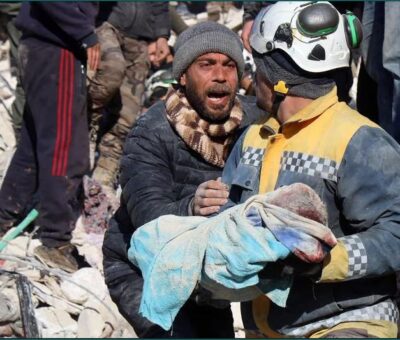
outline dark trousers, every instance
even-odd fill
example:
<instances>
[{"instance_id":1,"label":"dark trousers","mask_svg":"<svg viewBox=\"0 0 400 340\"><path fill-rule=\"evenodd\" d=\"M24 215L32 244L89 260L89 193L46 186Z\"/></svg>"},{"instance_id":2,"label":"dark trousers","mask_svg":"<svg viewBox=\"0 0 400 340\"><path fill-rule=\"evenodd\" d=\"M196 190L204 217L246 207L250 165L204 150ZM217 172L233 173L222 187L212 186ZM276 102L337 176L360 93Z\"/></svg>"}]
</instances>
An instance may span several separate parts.
<instances>
[{"instance_id":1,"label":"dark trousers","mask_svg":"<svg viewBox=\"0 0 400 340\"><path fill-rule=\"evenodd\" d=\"M85 69L82 62L83 58L76 56L70 51L33 38L22 39L19 49L19 56L22 84L26 94L26 102L20 141L5 178L0 193L0 225L12 225L32 200L34 194L37 194L39 215L37 223L40 227L40 237L44 245L54 247L68 243L77 218L80 212L80 206L78 198L83 176L89 169L88 146L88 133L86 103Z\"/></svg>"}]
</instances>

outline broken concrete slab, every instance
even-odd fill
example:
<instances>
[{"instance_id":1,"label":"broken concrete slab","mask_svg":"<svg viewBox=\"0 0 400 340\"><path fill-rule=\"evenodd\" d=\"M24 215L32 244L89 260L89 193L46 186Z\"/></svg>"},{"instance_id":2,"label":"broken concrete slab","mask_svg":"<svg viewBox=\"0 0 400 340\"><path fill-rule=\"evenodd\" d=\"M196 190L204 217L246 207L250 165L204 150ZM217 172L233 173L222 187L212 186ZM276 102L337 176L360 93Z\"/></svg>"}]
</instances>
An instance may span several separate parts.
<instances>
[{"instance_id":1,"label":"broken concrete slab","mask_svg":"<svg viewBox=\"0 0 400 340\"><path fill-rule=\"evenodd\" d=\"M15 288L3 288L0 293L0 323L10 323L15 321L20 318L20 314L19 301L18 294Z\"/></svg>"},{"instance_id":2,"label":"broken concrete slab","mask_svg":"<svg viewBox=\"0 0 400 340\"><path fill-rule=\"evenodd\" d=\"M83 310L82 306L69 301L63 296L59 296L55 295L53 291L52 291L47 287L45 285L38 282L32 282L33 288L33 294L37 296L38 299L46 304L55 308L63 310L73 315L77 315Z\"/></svg>"},{"instance_id":3,"label":"broken concrete slab","mask_svg":"<svg viewBox=\"0 0 400 340\"><path fill-rule=\"evenodd\" d=\"M23 256L21 257L29 256L33 256L33 251L37 246L41 245L41 241L37 239L31 239L30 237L21 235L10 241L9 241L7 246L2 252L2 254L10 254L16 256ZM5 236L12 232L15 228L10 228L12 229L8 230Z\"/></svg>"},{"instance_id":4,"label":"broken concrete slab","mask_svg":"<svg viewBox=\"0 0 400 340\"><path fill-rule=\"evenodd\" d=\"M63 294L69 301L79 304L82 304L88 300L89 296L93 295L102 301L108 293L108 290L103 277L99 270L95 268L87 267L79 270L72 274L68 280L63 279L60 286Z\"/></svg>"},{"instance_id":5,"label":"broken concrete slab","mask_svg":"<svg viewBox=\"0 0 400 340\"><path fill-rule=\"evenodd\" d=\"M106 324L101 314L94 310L89 308L85 308L80 314L78 320L78 325L77 338L100 338L104 330Z\"/></svg>"},{"instance_id":6,"label":"broken concrete slab","mask_svg":"<svg viewBox=\"0 0 400 340\"><path fill-rule=\"evenodd\" d=\"M35 309L35 313L37 321L42 338L71 338L76 337L77 333L77 322L71 318L71 317L66 311L52 307L43 307Z\"/></svg>"}]
</instances>

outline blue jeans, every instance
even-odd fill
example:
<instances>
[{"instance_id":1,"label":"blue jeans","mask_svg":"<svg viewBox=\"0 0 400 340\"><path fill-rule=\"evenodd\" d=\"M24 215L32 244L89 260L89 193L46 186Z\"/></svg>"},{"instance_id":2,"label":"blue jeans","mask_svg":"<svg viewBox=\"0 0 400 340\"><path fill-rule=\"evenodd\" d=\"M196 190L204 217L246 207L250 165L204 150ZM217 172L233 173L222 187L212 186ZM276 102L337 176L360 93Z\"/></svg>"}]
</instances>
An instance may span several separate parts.
<instances>
[{"instance_id":1,"label":"blue jeans","mask_svg":"<svg viewBox=\"0 0 400 340\"><path fill-rule=\"evenodd\" d=\"M379 124L400 143L400 25L398 25L400 6L400 1L364 2L363 24L364 38L362 46L362 53L367 72L377 82L378 110Z\"/></svg>"}]
</instances>

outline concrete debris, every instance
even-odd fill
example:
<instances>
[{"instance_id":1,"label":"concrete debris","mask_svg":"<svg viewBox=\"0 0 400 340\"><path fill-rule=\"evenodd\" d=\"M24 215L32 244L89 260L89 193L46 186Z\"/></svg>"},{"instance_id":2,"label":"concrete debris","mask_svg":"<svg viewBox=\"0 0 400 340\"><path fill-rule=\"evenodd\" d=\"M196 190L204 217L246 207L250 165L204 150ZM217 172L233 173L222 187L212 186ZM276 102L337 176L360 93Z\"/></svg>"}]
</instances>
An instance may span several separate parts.
<instances>
[{"instance_id":1,"label":"concrete debris","mask_svg":"<svg viewBox=\"0 0 400 340\"><path fill-rule=\"evenodd\" d=\"M78 304L84 304L88 300L91 295L95 296L96 298L100 300L104 299L108 292L107 287L104 282L104 279L101 273L97 269L93 268L83 268L72 274L69 280L63 279L61 283L61 290L64 295L68 300Z\"/></svg>"},{"instance_id":2,"label":"concrete debris","mask_svg":"<svg viewBox=\"0 0 400 340\"><path fill-rule=\"evenodd\" d=\"M59 296L44 284L37 282L32 282L33 286L33 294L36 295L39 300L49 306L66 311L72 315L78 315L84 308L80 305L67 300L64 296Z\"/></svg>"},{"instance_id":3,"label":"concrete debris","mask_svg":"<svg viewBox=\"0 0 400 340\"><path fill-rule=\"evenodd\" d=\"M70 316L70 314L63 310L52 307L42 307L37 309L36 309L35 313L40 333L43 338L75 338L77 335L78 326L76 321Z\"/></svg>"},{"instance_id":4,"label":"concrete debris","mask_svg":"<svg viewBox=\"0 0 400 340\"><path fill-rule=\"evenodd\" d=\"M64 273L60 277L50 276L45 273L38 279L36 275L31 275L29 281L32 286L32 302L35 318L41 337L58 338L70 338L83 337L87 338L102 337L121 337L138 338L132 328L119 313L117 307L112 301L110 297L102 275L97 269L86 267L71 275ZM15 285L16 274L10 276L1 274L0 287L0 337L15 337L24 336L23 325L20 318L19 301Z\"/></svg>"},{"instance_id":5,"label":"concrete debris","mask_svg":"<svg viewBox=\"0 0 400 340\"><path fill-rule=\"evenodd\" d=\"M26 334L24 334L22 321L20 319L15 322L10 324L10 326L13 332L16 337L22 337Z\"/></svg>"},{"instance_id":6,"label":"concrete debris","mask_svg":"<svg viewBox=\"0 0 400 340\"><path fill-rule=\"evenodd\" d=\"M11 123L7 116L9 114L4 109L3 105L0 104L0 188L2 183L7 169L10 163L16 147L16 143L14 135L14 131Z\"/></svg>"},{"instance_id":7,"label":"concrete debris","mask_svg":"<svg viewBox=\"0 0 400 340\"><path fill-rule=\"evenodd\" d=\"M14 98L13 90L16 84L16 79L12 77L9 68L9 60L1 60L0 63L0 188L7 168L11 160L13 154L15 150L16 142L11 120L11 108ZM0 46L0 54L9 48L8 42Z\"/></svg>"},{"instance_id":8,"label":"concrete debris","mask_svg":"<svg viewBox=\"0 0 400 340\"><path fill-rule=\"evenodd\" d=\"M92 267L97 269L103 273L103 265L102 267L103 257L101 248L103 242L104 234L92 233L87 233L83 221L83 215L77 221L76 226L73 232L72 237L72 242L77 248L79 255L83 256L86 262Z\"/></svg>"},{"instance_id":9,"label":"concrete debris","mask_svg":"<svg viewBox=\"0 0 400 340\"><path fill-rule=\"evenodd\" d=\"M37 239L31 239L30 237L26 236L20 236L10 241L7 246L2 253L5 254L12 254L16 256L33 256L33 251L37 246L41 245L41 242ZM10 228L12 229L8 230L5 236L9 234L11 231L15 229L16 228Z\"/></svg>"},{"instance_id":10,"label":"concrete debris","mask_svg":"<svg viewBox=\"0 0 400 340\"><path fill-rule=\"evenodd\" d=\"M86 308L80 313L78 321L78 325L77 338L96 338L101 337L106 326L105 322L101 314L96 311L92 309Z\"/></svg>"},{"instance_id":11,"label":"concrete debris","mask_svg":"<svg viewBox=\"0 0 400 340\"><path fill-rule=\"evenodd\" d=\"M0 291L0 323L3 323L9 321L13 322L18 320L20 316L20 312L18 295L16 290L11 288L7 288Z\"/></svg>"},{"instance_id":12,"label":"concrete debris","mask_svg":"<svg viewBox=\"0 0 400 340\"><path fill-rule=\"evenodd\" d=\"M0 326L0 338L11 337L13 334L13 330L10 324L6 324L8 325Z\"/></svg>"},{"instance_id":13,"label":"concrete debris","mask_svg":"<svg viewBox=\"0 0 400 340\"><path fill-rule=\"evenodd\" d=\"M120 317L119 322L117 328L114 330L113 331L110 337L113 338L137 338L137 336L133 329L125 319L121 318ZM106 328L105 332L107 330Z\"/></svg>"},{"instance_id":14,"label":"concrete debris","mask_svg":"<svg viewBox=\"0 0 400 340\"><path fill-rule=\"evenodd\" d=\"M118 318L119 313L116 305L112 301L108 293L102 300L98 299L94 296L90 296L87 301L84 305L85 308L93 310L102 315L104 322L110 325L114 329L118 329L118 325L120 324L121 318Z\"/></svg>"},{"instance_id":15,"label":"concrete debris","mask_svg":"<svg viewBox=\"0 0 400 340\"><path fill-rule=\"evenodd\" d=\"M93 232L87 233L80 217L72 240L91 267L83 267L73 274L69 274L59 269L49 269L35 259L33 255L33 249L42 243L26 233L14 239L0 254L0 260L5 259L4 263L0 265L0 337L21 337L25 336L19 308L19 301L16 288L16 277L21 274L26 276L32 289L32 304L35 309L35 317L41 337L120 337L138 338L132 328L119 313L118 309L111 299L102 274L102 258L101 247L104 231L100 234Z\"/></svg>"}]
</instances>

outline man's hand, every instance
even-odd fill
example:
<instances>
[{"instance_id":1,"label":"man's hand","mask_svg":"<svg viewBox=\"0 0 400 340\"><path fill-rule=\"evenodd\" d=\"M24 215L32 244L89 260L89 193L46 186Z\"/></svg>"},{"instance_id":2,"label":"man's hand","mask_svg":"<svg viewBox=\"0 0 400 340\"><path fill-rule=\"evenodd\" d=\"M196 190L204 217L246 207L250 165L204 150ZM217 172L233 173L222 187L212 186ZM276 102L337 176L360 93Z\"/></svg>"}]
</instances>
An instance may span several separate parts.
<instances>
[{"instance_id":1,"label":"man's hand","mask_svg":"<svg viewBox=\"0 0 400 340\"><path fill-rule=\"evenodd\" d=\"M98 42L97 44L88 48L87 49L87 65L89 70L92 71L96 71L98 67L100 59L100 45Z\"/></svg>"},{"instance_id":2,"label":"man's hand","mask_svg":"<svg viewBox=\"0 0 400 340\"><path fill-rule=\"evenodd\" d=\"M170 53L170 49L168 45L168 42L166 38L161 37L157 39L156 44L156 50L154 64L158 68L165 60Z\"/></svg>"},{"instance_id":3,"label":"man's hand","mask_svg":"<svg viewBox=\"0 0 400 340\"><path fill-rule=\"evenodd\" d=\"M253 25L254 21L255 20L248 20L250 21L246 21L243 26L241 36L244 47L251 53L251 49L249 40L250 36L251 29Z\"/></svg>"},{"instance_id":4,"label":"man's hand","mask_svg":"<svg viewBox=\"0 0 400 340\"><path fill-rule=\"evenodd\" d=\"M227 203L227 199L229 195L229 191L227 186L221 182L220 177L216 180L211 180L200 184L196 191L193 201L193 215L206 216L218 212L220 209L220 207Z\"/></svg>"}]
</instances>

